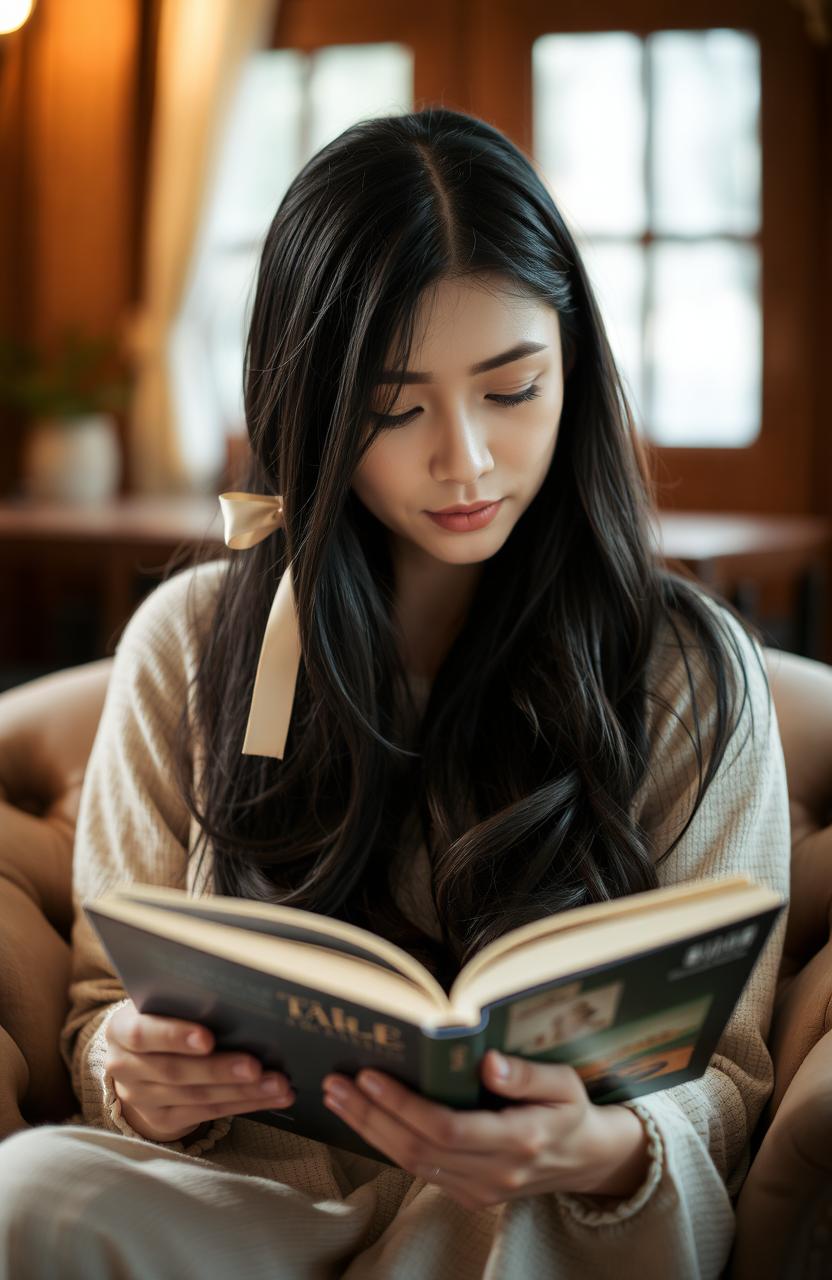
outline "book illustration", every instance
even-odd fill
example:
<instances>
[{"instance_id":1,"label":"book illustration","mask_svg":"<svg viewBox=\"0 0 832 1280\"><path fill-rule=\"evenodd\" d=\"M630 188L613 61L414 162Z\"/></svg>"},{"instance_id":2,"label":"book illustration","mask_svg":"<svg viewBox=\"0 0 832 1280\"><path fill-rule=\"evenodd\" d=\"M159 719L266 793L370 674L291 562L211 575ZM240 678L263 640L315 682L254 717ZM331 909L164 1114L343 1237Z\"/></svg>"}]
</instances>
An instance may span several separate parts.
<instances>
[{"instance_id":1,"label":"book illustration","mask_svg":"<svg viewBox=\"0 0 832 1280\"><path fill-rule=\"evenodd\" d=\"M594 1100L630 1083L650 1080L684 1070L689 1065L712 1002L711 995L662 1009L654 1014L615 1025L625 986L619 981L599 986L576 981L517 1002L509 1008L504 1044L505 1052L570 1064L581 1077Z\"/></svg>"},{"instance_id":2,"label":"book illustration","mask_svg":"<svg viewBox=\"0 0 832 1280\"><path fill-rule=\"evenodd\" d=\"M619 981L583 994L581 982L569 984L516 1003L510 1008L505 1046L507 1052L532 1056L611 1026L615 1021L623 986Z\"/></svg>"},{"instance_id":3,"label":"book illustration","mask_svg":"<svg viewBox=\"0 0 832 1280\"><path fill-rule=\"evenodd\" d=\"M636 1082L651 1080L683 1070L689 1065L712 1002L712 996L708 995L694 1001L666 1009L652 1016L614 1028L607 1034L596 1036L571 1053L559 1053L559 1060L569 1062L582 1078L590 1095L596 1101L610 1090L622 1087L627 1081Z\"/></svg>"}]
</instances>

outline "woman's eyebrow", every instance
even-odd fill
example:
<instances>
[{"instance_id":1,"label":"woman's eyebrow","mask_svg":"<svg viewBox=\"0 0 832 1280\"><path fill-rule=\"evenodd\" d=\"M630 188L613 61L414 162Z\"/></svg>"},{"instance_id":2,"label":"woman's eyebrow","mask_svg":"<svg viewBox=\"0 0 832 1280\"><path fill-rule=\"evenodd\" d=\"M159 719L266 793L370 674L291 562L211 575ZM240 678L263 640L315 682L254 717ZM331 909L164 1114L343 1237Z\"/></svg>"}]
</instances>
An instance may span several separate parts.
<instances>
[{"instance_id":1,"label":"woman's eyebrow","mask_svg":"<svg viewBox=\"0 0 832 1280\"><path fill-rule=\"evenodd\" d=\"M526 340L518 343L506 351L476 363L468 369L469 376L475 376L545 349L547 344ZM385 370L378 380L378 384L409 384L434 382L434 374L422 372Z\"/></svg>"}]
</instances>

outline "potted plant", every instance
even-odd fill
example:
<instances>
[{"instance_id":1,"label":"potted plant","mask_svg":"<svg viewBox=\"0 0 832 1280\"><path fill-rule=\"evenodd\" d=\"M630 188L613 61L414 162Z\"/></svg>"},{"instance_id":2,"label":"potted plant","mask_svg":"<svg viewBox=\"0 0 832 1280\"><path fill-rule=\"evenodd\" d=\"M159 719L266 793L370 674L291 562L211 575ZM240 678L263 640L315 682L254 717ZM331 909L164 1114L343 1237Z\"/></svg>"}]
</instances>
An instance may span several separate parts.
<instances>
[{"instance_id":1,"label":"potted plant","mask_svg":"<svg viewBox=\"0 0 832 1280\"><path fill-rule=\"evenodd\" d=\"M108 338L92 338L71 331L44 350L10 339L0 340L0 405L25 421L22 461L22 486L25 496L35 499L74 501L102 501L117 494L121 473L121 457L115 412L127 405L129 386L115 342Z\"/></svg>"}]
</instances>

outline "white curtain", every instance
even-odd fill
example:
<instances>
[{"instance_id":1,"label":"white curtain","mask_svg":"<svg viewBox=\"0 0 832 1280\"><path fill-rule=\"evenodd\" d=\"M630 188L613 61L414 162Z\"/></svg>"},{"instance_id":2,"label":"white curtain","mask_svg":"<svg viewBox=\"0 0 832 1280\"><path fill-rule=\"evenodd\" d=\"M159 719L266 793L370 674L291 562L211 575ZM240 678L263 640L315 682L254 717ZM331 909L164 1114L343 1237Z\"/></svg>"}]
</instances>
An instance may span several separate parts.
<instances>
[{"instance_id":1,"label":"white curtain","mask_svg":"<svg viewBox=\"0 0 832 1280\"><path fill-rule=\"evenodd\" d=\"M140 493L185 493L192 487L180 446L173 408L168 353L170 335L186 289L220 129L248 53L264 45L273 27L278 0L162 0L160 19L148 180L141 305L130 323L127 340L136 361L137 380L130 418L128 445L133 488Z\"/></svg>"}]
</instances>

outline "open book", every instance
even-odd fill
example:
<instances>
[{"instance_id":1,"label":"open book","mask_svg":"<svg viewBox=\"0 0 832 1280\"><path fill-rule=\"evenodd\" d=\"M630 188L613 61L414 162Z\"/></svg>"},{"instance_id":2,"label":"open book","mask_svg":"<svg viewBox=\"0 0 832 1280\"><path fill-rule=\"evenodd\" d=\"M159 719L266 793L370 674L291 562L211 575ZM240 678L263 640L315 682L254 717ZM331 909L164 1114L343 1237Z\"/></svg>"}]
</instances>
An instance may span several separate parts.
<instances>
[{"instance_id":1,"label":"open book","mask_svg":"<svg viewBox=\"0 0 832 1280\"><path fill-rule=\"evenodd\" d=\"M181 890L132 883L83 905L127 991L140 1011L192 1020L213 1030L218 1050L243 1049L291 1078L297 1100L290 1109L253 1111L246 1116L334 1145L385 1159L322 1104L321 1081L330 1070L353 1075L366 1066L385 1071L426 1096L459 1108L506 1106L479 1081L479 1064L487 1049L574 1066L595 1103L619 1102L702 1075L785 901L772 890L739 876L683 883L560 913L515 929L484 948L461 969L448 995L420 963L396 945L357 927L303 910L220 896L193 897Z\"/></svg>"}]
</instances>

